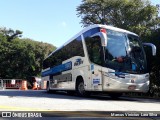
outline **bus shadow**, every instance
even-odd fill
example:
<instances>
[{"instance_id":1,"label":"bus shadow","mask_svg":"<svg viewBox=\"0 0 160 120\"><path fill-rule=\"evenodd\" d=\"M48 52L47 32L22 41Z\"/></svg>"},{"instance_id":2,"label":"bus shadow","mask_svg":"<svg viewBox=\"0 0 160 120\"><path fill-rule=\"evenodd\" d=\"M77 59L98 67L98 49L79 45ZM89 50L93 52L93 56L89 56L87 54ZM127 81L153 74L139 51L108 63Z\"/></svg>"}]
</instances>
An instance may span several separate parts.
<instances>
[{"instance_id":1,"label":"bus shadow","mask_svg":"<svg viewBox=\"0 0 160 120\"><path fill-rule=\"evenodd\" d=\"M98 95L94 94L88 97L81 97L74 95L69 95L65 92L48 93L47 94L46 90L29 90L25 91L19 90L0 90L0 96L6 96L10 98L17 97L28 97L43 98L47 98L62 99L66 99L83 100L92 100L96 101L94 100L103 101L130 101L146 103L160 103L160 100L158 99L151 99L137 98L133 98L125 96L119 97L121 98L114 99L106 95Z\"/></svg>"}]
</instances>

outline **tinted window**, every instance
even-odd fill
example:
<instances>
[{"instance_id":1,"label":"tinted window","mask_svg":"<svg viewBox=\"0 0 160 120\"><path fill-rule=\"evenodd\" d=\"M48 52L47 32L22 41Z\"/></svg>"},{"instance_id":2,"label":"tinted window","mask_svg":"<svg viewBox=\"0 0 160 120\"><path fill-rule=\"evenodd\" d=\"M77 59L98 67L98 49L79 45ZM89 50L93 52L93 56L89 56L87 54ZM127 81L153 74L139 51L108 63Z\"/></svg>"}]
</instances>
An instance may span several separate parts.
<instances>
[{"instance_id":1,"label":"tinted window","mask_svg":"<svg viewBox=\"0 0 160 120\"><path fill-rule=\"evenodd\" d=\"M95 36L97 37L86 37L85 40L86 44L89 57L90 61L99 65L102 65L101 50L101 40L99 36Z\"/></svg>"},{"instance_id":2,"label":"tinted window","mask_svg":"<svg viewBox=\"0 0 160 120\"><path fill-rule=\"evenodd\" d=\"M45 69L49 67L52 67L62 64L62 62L75 56L80 56L84 57L83 45L82 44L81 36L80 36L68 44L57 51L52 55L45 60L44 59L43 65L43 69Z\"/></svg>"}]
</instances>

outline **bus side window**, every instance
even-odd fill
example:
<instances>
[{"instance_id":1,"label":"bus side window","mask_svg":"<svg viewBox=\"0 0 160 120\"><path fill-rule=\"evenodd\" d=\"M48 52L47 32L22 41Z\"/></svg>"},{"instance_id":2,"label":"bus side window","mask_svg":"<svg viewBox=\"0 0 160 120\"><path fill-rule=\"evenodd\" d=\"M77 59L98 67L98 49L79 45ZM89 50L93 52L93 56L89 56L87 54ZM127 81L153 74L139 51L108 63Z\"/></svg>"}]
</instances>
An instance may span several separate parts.
<instances>
[{"instance_id":1,"label":"bus side window","mask_svg":"<svg viewBox=\"0 0 160 120\"><path fill-rule=\"evenodd\" d=\"M89 57L91 61L92 62L99 65L102 65L101 52L101 40L99 36L95 36L95 37L90 38L92 37L88 37L85 39L86 43L89 56Z\"/></svg>"}]
</instances>

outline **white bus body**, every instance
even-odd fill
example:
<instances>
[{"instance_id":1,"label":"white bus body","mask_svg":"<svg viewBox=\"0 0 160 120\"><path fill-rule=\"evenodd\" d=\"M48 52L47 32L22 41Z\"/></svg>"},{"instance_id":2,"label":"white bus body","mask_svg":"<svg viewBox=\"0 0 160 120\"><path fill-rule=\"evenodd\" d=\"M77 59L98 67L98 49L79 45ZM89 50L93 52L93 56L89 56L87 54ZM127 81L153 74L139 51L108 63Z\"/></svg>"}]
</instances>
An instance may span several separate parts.
<instances>
[{"instance_id":1,"label":"white bus body","mask_svg":"<svg viewBox=\"0 0 160 120\"><path fill-rule=\"evenodd\" d=\"M105 25L92 25L82 30L62 46L53 52L44 60L42 74L42 81L47 81L47 91L53 90L57 91L55 90L75 91L82 96L87 95L88 92L95 92L93 91L102 92L114 93L135 92L147 92L149 89L149 74L146 67L146 57L143 48L142 44L139 39L138 35L132 32L118 28ZM151 47L155 50L155 46Z\"/></svg>"}]
</instances>

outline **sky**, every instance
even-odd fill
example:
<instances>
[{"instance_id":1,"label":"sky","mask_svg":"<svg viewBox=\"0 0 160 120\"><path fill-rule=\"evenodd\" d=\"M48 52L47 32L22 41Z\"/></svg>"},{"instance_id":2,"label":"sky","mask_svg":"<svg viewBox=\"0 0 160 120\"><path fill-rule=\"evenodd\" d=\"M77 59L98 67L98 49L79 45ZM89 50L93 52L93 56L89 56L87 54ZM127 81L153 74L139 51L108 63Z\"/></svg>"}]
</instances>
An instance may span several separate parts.
<instances>
[{"instance_id":1,"label":"sky","mask_svg":"<svg viewBox=\"0 0 160 120\"><path fill-rule=\"evenodd\" d=\"M22 38L29 38L38 41L42 42L49 43L57 47L59 47L80 31L83 29L81 22L80 24L81 18L76 15L77 13L76 8L81 4L81 0L0 0L0 27L4 27L13 29L14 30L19 30L23 31ZM157 5L155 4L160 4L160 0L151 0L152 4Z\"/></svg>"}]
</instances>

